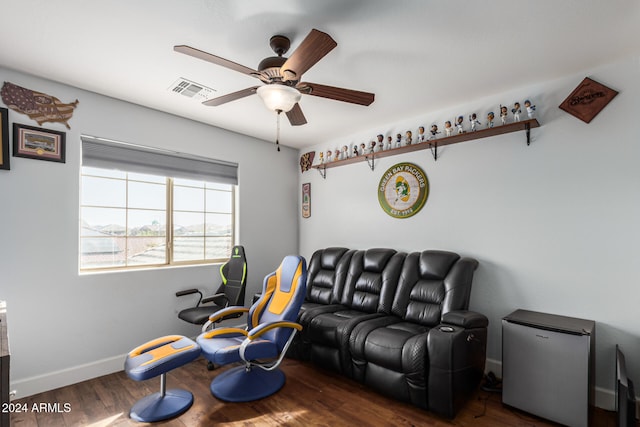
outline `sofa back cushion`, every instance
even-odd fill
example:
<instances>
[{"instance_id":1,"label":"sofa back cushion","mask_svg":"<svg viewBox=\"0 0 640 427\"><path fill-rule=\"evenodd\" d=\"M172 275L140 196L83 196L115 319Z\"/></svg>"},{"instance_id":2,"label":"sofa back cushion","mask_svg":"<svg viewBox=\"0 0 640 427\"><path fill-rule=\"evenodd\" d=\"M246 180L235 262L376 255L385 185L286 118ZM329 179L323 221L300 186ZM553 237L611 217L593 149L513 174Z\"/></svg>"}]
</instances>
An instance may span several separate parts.
<instances>
[{"instance_id":1,"label":"sofa back cushion","mask_svg":"<svg viewBox=\"0 0 640 427\"><path fill-rule=\"evenodd\" d=\"M336 304L340 302L340 298L344 287L348 266L354 251L346 248L332 247L318 250L313 254L309 262L308 273L306 301L321 304Z\"/></svg>"},{"instance_id":2,"label":"sofa back cushion","mask_svg":"<svg viewBox=\"0 0 640 427\"><path fill-rule=\"evenodd\" d=\"M392 304L405 255L404 253L399 253L392 249L379 248L374 249L355 251L350 262L341 302L344 306L367 313L383 313L390 314Z\"/></svg>"},{"instance_id":3,"label":"sofa back cushion","mask_svg":"<svg viewBox=\"0 0 640 427\"><path fill-rule=\"evenodd\" d=\"M408 255L405 260L394 299L392 309L393 314L408 321L431 327L440 323L443 314L453 310L464 310L468 308L473 273L477 265L477 261L467 258L461 259L459 255L452 252L430 250L421 252L415 252Z\"/></svg>"}]
</instances>

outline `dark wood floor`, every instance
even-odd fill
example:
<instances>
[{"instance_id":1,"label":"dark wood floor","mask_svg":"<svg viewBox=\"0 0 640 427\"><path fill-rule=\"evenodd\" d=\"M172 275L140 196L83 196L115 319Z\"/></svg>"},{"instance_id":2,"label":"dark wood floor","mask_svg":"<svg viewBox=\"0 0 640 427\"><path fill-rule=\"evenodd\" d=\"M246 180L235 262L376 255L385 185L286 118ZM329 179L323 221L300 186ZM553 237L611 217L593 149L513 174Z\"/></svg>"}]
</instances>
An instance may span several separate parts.
<instances>
[{"instance_id":1,"label":"dark wood floor","mask_svg":"<svg viewBox=\"0 0 640 427\"><path fill-rule=\"evenodd\" d=\"M201 358L171 372L167 375L167 388L185 388L194 394L194 405L180 417L155 425L180 427L217 426L432 426L470 426L477 427L518 426L531 427L556 425L517 410L502 406L500 395L479 390L454 420L446 420L421 409L386 398L357 383L303 362L285 359L281 365L287 376L287 383L278 393L262 400L248 403L227 403L219 401L210 394L209 387L211 379L226 368L222 368L211 372L206 370L206 361ZM12 427L60 427L75 426L92 427L149 425L135 422L128 417L129 408L139 399L159 390L159 378L138 382L130 380L123 371L12 402L27 408L26 412L11 414ZM615 427L613 413L597 409L592 424L597 427ZM34 406L44 411L33 411Z\"/></svg>"}]
</instances>

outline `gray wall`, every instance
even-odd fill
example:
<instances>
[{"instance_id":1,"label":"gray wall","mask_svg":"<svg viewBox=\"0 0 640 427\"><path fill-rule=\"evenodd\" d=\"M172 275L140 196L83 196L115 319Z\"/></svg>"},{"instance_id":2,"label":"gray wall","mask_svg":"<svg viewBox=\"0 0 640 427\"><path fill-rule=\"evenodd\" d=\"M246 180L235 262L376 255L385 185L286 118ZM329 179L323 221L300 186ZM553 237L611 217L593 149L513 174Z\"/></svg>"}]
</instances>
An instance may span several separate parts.
<instances>
[{"instance_id":1,"label":"gray wall","mask_svg":"<svg viewBox=\"0 0 640 427\"><path fill-rule=\"evenodd\" d=\"M437 112L426 112L423 116L372 127L368 133L352 135L314 147L319 152L346 144L369 141L382 132L400 132L437 123L476 111L483 121L490 109L497 111L499 103L510 105L530 97L537 106L541 127L532 130L532 145L526 146L524 131L440 148L437 162L428 150L378 159L373 173L365 162L328 169L326 181L314 169L300 175L300 183L312 183L311 218L300 220L300 251L309 257L315 249L330 246L344 246L352 248L392 247L402 251L445 249L476 258L481 262L474 279L471 308L489 316L488 368L501 372L501 318L517 308L521 308L595 320L597 324L597 393L600 406L611 407L615 343L622 345L631 376L640 382L640 316L637 309L640 298L640 191L640 127L637 122L640 108L639 58L633 57L621 62L555 81L545 82ZM377 200L377 186L385 170L396 163L408 161L423 167L432 186L425 208L412 218L394 219L383 212ZM586 75L621 92L589 125L557 108Z\"/></svg>"},{"instance_id":2,"label":"gray wall","mask_svg":"<svg viewBox=\"0 0 640 427\"><path fill-rule=\"evenodd\" d=\"M0 68L0 82L6 81L55 96L64 102L80 101L67 131L62 124L46 123L43 127L67 132L66 164L11 157L11 171L0 170L0 236L0 299L8 300L8 320L12 359L11 382L19 397L122 369L125 353L154 337L176 333L194 336L199 328L176 319L176 312L194 302L185 298L178 300L173 293L194 286L213 290L220 284L217 266L197 266L96 274L78 274L80 134L85 134L180 151L239 163L239 242L245 246L249 265L247 299L261 288L263 276L275 269L284 256L298 251L297 210L296 204L298 159L297 150L283 148L279 154L272 144L92 93ZM27 117L9 110L9 121L38 126Z\"/></svg>"},{"instance_id":3,"label":"gray wall","mask_svg":"<svg viewBox=\"0 0 640 427\"><path fill-rule=\"evenodd\" d=\"M471 306L491 319L487 367L499 371L501 360L501 318L517 307L592 319L597 322L597 382L599 406L610 406L613 371L613 346L619 342L626 354L630 376L640 382L640 326L638 312L640 266L635 259L639 252L640 183L640 129L635 122L640 98L639 58L633 58L556 81L542 83L399 122L374 127L368 134L351 135L313 148L319 151L370 138L381 132L403 131L477 111L483 118L485 111L529 97L536 103L542 127L532 130L533 143L527 148L522 132L444 147L435 163L428 150L378 160L373 172L363 163L329 169L325 180L314 170L299 175L297 152L288 148L277 154L271 144L1 68L1 80L52 94L64 101L81 100L68 130L55 123L44 127L67 132L67 164L61 164L11 157L11 171L0 171L0 228L4 240L0 244L0 299L8 300L13 384L20 397L121 369L125 352L149 339L169 333L194 335L198 329L177 320L174 313L188 303L175 299L174 291L194 286L215 287L216 266L190 267L83 275L78 274L78 194L81 133L167 148L240 163L240 241L246 246L249 259L249 296L259 288L261 279L287 254L297 252L309 257L316 248L338 245L354 248L391 247L406 251L435 248L452 250L481 261L475 277ZM425 208L413 218L397 220L386 215L377 204L376 188L383 171L401 160L419 164L430 179L431 191ZM621 92L589 125L556 108L586 75ZM300 184L312 182L312 217L300 220ZM10 111L10 121L34 125L26 116Z\"/></svg>"}]
</instances>

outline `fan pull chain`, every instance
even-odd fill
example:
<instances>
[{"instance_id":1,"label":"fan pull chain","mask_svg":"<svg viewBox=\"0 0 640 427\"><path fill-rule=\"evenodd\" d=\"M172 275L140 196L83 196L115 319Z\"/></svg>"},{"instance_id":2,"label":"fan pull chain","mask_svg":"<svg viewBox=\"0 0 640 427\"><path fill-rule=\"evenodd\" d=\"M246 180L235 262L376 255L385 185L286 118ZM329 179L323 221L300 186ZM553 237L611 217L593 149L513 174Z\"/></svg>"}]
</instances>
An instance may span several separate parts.
<instances>
[{"instance_id":1,"label":"fan pull chain","mask_svg":"<svg viewBox=\"0 0 640 427\"><path fill-rule=\"evenodd\" d=\"M280 132L280 115L282 112L282 110L276 110L277 114L277 128L276 141L277 151L280 152L279 142Z\"/></svg>"}]
</instances>

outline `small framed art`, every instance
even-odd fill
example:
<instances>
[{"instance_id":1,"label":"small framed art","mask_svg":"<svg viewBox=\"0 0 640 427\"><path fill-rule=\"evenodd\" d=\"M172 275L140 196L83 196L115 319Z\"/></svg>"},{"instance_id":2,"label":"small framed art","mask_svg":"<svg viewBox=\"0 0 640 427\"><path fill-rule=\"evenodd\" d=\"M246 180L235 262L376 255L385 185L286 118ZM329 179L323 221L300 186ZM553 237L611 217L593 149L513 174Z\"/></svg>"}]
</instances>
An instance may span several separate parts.
<instances>
[{"instance_id":1,"label":"small framed art","mask_svg":"<svg viewBox=\"0 0 640 427\"><path fill-rule=\"evenodd\" d=\"M8 119L8 109L4 108L0 108L0 169L8 170L10 169L9 146Z\"/></svg>"},{"instance_id":2,"label":"small framed art","mask_svg":"<svg viewBox=\"0 0 640 427\"><path fill-rule=\"evenodd\" d=\"M309 218L311 215L311 183L303 183L302 186L302 218Z\"/></svg>"},{"instance_id":3,"label":"small framed art","mask_svg":"<svg viewBox=\"0 0 640 427\"><path fill-rule=\"evenodd\" d=\"M56 131L14 123L13 130L13 156L65 163L65 132Z\"/></svg>"},{"instance_id":4,"label":"small framed art","mask_svg":"<svg viewBox=\"0 0 640 427\"><path fill-rule=\"evenodd\" d=\"M602 84L587 77L573 91L563 102L559 107L561 109L583 121L589 124L593 119L618 93L618 92Z\"/></svg>"}]
</instances>

